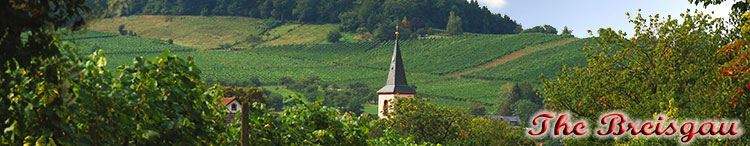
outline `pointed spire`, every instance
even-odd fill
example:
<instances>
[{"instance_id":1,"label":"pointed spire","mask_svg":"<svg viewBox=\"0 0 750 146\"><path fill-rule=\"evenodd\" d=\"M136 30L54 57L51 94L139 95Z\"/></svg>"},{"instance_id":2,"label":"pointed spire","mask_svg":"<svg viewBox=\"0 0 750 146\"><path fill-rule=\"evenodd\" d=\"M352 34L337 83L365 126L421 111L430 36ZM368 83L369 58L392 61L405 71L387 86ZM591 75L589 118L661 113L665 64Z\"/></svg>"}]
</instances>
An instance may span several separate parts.
<instances>
[{"instance_id":1,"label":"pointed spire","mask_svg":"<svg viewBox=\"0 0 750 146\"><path fill-rule=\"evenodd\" d=\"M378 91L378 93L416 93L416 91L410 87L409 87L406 79L404 67L400 49L398 41L398 26L396 26L396 31L395 33L396 37L394 50L387 80L385 86Z\"/></svg>"}]
</instances>

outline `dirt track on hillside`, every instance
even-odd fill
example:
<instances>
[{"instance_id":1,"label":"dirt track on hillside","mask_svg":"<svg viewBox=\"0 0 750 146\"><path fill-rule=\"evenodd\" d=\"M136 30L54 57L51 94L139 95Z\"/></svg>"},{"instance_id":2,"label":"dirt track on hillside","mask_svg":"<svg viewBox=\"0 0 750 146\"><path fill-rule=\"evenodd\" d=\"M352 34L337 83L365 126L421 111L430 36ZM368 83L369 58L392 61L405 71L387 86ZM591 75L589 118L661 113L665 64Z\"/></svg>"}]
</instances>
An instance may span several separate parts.
<instances>
[{"instance_id":1,"label":"dirt track on hillside","mask_svg":"<svg viewBox=\"0 0 750 146\"><path fill-rule=\"evenodd\" d=\"M461 75L469 74L478 71L504 64L518 58L537 51L552 48L557 46L566 44L577 40L577 38L568 38L570 39L565 39L553 42L536 45L529 46L523 49L519 50L507 55L501 57L494 60L473 68L457 73L451 74L451 76L456 76L457 79L461 79Z\"/></svg>"}]
</instances>

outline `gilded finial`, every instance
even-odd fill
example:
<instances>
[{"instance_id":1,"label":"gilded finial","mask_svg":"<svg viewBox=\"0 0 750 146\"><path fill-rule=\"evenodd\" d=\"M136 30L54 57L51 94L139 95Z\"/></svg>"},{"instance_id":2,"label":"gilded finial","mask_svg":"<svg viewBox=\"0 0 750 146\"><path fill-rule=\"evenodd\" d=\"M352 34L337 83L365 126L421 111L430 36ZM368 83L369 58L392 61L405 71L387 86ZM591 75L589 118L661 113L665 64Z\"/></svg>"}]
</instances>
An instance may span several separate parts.
<instances>
[{"instance_id":1,"label":"gilded finial","mask_svg":"<svg viewBox=\"0 0 750 146\"><path fill-rule=\"evenodd\" d=\"M397 24L396 29L395 35L398 36L399 34L398 30L399 32L399 27Z\"/></svg>"}]
</instances>

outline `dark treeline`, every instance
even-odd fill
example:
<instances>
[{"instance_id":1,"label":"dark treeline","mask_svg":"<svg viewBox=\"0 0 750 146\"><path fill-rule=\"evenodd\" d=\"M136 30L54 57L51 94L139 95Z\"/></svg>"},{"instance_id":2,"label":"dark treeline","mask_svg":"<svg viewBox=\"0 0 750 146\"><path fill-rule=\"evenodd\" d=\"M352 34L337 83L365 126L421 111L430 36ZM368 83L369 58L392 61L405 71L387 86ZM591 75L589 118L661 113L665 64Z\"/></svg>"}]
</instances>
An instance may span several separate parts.
<instances>
[{"instance_id":1,"label":"dark treeline","mask_svg":"<svg viewBox=\"0 0 750 146\"><path fill-rule=\"evenodd\" d=\"M340 0L126 0L122 5L114 8L116 13L120 15L137 15L141 14L152 15L198 15L209 16L213 15L224 16L245 16L266 19L271 18L284 21L295 21L301 23L343 23L343 31L354 31L361 28L371 31L400 21L405 17L409 19L410 23L409 29L415 31L421 28L436 28L445 29L451 11L462 18L462 27L465 32L504 34L519 33L522 27L506 15L491 13L486 7L480 6L476 0L469 1L463 0Z\"/></svg>"}]
</instances>

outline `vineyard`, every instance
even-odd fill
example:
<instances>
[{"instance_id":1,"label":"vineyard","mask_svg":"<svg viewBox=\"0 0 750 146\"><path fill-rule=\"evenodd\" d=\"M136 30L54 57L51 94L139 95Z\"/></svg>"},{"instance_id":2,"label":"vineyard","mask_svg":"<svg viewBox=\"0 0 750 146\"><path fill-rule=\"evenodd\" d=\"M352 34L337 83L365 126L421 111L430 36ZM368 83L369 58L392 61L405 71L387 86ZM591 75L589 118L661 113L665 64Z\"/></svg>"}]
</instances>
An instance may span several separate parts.
<instances>
[{"instance_id":1,"label":"vineyard","mask_svg":"<svg viewBox=\"0 0 750 146\"><path fill-rule=\"evenodd\" d=\"M363 83L376 90L384 85L393 48L393 41L383 42L338 43L330 44L298 44L267 46L237 51L223 50L200 50L169 44L163 41L146 39L138 37L126 36L103 32L90 31L79 35L69 36L66 40L74 40L79 46L81 53L88 53L95 49L101 49L105 51L108 63L107 68L113 68L123 64L131 64L136 56L142 56L148 60L160 55L164 49L170 50L172 55L184 57L190 56L201 69L203 78L212 83L220 83L224 85L243 86L250 85L252 79L257 77L264 86L277 87L280 77L288 77L297 80L317 75L324 81L343 86L358 82ZM402 40L400 44L405 62L409 84L414 86L420 96L430 98L431 102L447 106L466 106L472 103L482 103L489 109L494 105L503 85L524 80L536 80L539 73L553 73L559 70L562 63L571 64L582 57L581 45L585 41L579 41L536 52L499 66L470 74L461 79L446 74L478 66L497 58L532 45L560 40L565 38L558 35L538 34L498 35L466 34L461 36L415 40ZM486 78L519 78L516 80L488 80ZM527 71L522 69L532 69Z\"/></svg>"},{"instance_id":2,"label":"vineyard","mask_svg":"<svg viewBox=\"0 0 750 146\"><path fill-rule=\"evenodd\" d=\"M505 64L501 65L481 71L470 74L461 77L498 80L521 81L540 81L539 75L543 74L547 77L551 77L555 75L555 73L562 70L562 65L564 64L570 67L586 65L585 52L582 50L585 43L594 43L589 39L582 39L567 44L548 49L535 52L516 59Z\"/></svg>"},{"instance_id":3,"label":"vineyard","mask_svg":"<svg viewBox=\"0 0 750 146\"><path fill-rule=\"evenodd\" d=\"M493 35L477 34L468 34L463 36L441 39L407 40L399 42L403 52L404 64L408 71L413 72L419 72L442 75L481 65L494 59L524 48L526 46L538 44L563 39L564 37L558 35L542 34ZM350 64L356 64L374 68L387 69L393 49L394 41L384 43L371 51L340 59L341 61Z\"/></svg>"},{"instance_id":4,"label":"vineyard","mask_svg":"<svg viewBox=\"0 0 750 146\"><path fill-rule=\"evenodd\" d=\"M196 50L192 48L174 45L168 43L164 41L145 39L133 36L123 36L116 34L94 31L90 31L86 33L66 36L66 40L75 40L81 46L86 46L83 48L79 48L79 53L90 53L96 50L100 49L104 50L106 54L134 54L161 53L165 48L173 52L178 52L191 51Z\"/></svg>"}]
</instances>

